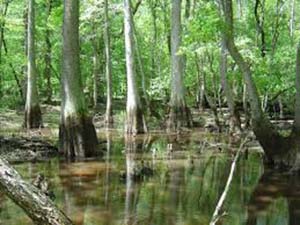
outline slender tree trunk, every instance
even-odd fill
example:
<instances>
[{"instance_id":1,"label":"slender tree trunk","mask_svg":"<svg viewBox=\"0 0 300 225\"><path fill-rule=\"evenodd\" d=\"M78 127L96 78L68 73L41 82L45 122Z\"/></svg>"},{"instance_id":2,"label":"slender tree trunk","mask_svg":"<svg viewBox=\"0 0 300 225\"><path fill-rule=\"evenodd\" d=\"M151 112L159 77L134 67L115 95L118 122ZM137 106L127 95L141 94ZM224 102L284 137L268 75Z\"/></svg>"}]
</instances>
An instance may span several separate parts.
<instances>
[{"instance_id":1,"label":"slender tree trunk","mask_svg":"<svg viewBox=\"0 0 300 225\"><path fill-rule=\"evenodd\" d=\"M105 0L105 20L104 39L105 45L106 65L106 73L107 93L107 97L106 108L105 121L107 126L109 127L112 125L113 121L112 99L112 67L111 60L110 41L110 22L108 14L108 0Z\"/></svg>"},{"instance_id":2,"label":"slender tree trunk","mask_svg":"<svg viewBox=\"0 0 300 225\"><path fill-rule=\"evenodd\" d=\"M126 133L135 135L135 134L147 132L146 124L142 109L141 102L137 86L136 79L135 71L134 50L133 23L131 5L131 0L124 0L124 20L125 42L126 59L127 81L127 101L126 106L127 116L125 128Z\"/></svg>"},{"instance_id":3,"label":"slender tree trunk","mask_svg":"<svg viewBox=\"0 0 300 225\"><path fill-rule=\"evenodd\" d=\"M260 35L260 44L261 56L264 57L265 57L266 53L266 43L265 39L264 22L264 16L265 0L255 0L255 4L254 11L256 22L258 35Z\"/></svg>"},{"instance_id":4,"label":"slender tree trunk","mask_svg":"<svg viewBox=\"0 0 300 225\"><path fill-rule=\"evenodd\" d=\"M23 17L24 35L24 41L23 39L24 47L24 53L27 57L28 51L28 5L26 0L25 3L25 7L23 13ZM22 67L23 72L24 76L24 78L22 80L22 85L24 96L25 102L26 102L27 84L27 64L25 63Z\"/></svg>"},{"instance_id":5,"label":"slender tree trunk","mask_svg":"<svg viewBox=\"0 0 300 225\"><path fill-rule=\"evenodd\" d=\"M221 82L226 98L230 116L230 133L234 133L236 131L240 132L241 130L241 125L240 116L238 111L235 106L232 89L231 89L227 76L227 52L224 40L222 40L221 43L221 47L220 66L220 74L222 82Z\"/></svg>"},{"instance_id":6,"label":"slender tree trunk","mask_svg":"<svg viewBox=\"0 0 300 225\"><path fill-rule=\"evenodd\" d=\"M280 163L287 158L283 159L282 154L286 153L286 149L290 146L285 138L281 137L277 131L273 127L269 120L264 114L261 108L261 104L255 83L254 83L249 65L245 61L235 45L234 41L233 30L232 0L223 0L221 4L222 4L223 11L225 19L226 28L226 32L223 32L225 42L228 50L242 72L249 96L251 111L252 122L253 130L258 140L262 146L266 154L269 163ZM286 160L289 161L290 159ZM280 162L276 161L279 160Z\"/></svg>"},{"instance_id":7,"label":"slender tree trunk","mask_svg":"<svg viewBox=\"0 0 300 225\"><path fill-rule=\"evenodd\" d=\"M64 0L63 41L63 51L62 74L62 97L61 118L59 134L60 147L60 151L63 152L66 157L86 157L94 155L96 153L97 141L96 131L91 119L88 115L87 109L82 92L82 84L80 72L79 43L79 0Z\"/></svg>"},{"instance_id":8,"label":"slender tree trunk","mask_svg":"<svg viewBox=\"0 0 300 225\"><path fill-rule=\"evenodd\" d=\"M145 105L144 109L148 111L149 111L150 105L149 107L149 102L148 95L146 89L146 78L143 64L138 41L136 34L136 30L134 28L134 36L135 44L136 56L138 63L139 70L141 77L141 84L142 102L146 104L142 104Z\"/></svg>"},{"instance_id":9,"label":"slender tree trunk","mask_svg":"<svg viewBox=\"0 0 300 225\"><path fill-rule=\"evenodd\" d=\"M213 113L215 120L215 124L217 127L219 132L223 131L222 130L222 127L219 116L217 105L218 100L217 95L218 97L217 88L217 84L216 71L214 71L213 65L214 57L213 59L213 54L207 51L206 54L208 61L210 71L212 75L212 85L213 93L212 97L210 96L208 91L205 91L205 96L209 105L210 109L214 112Z\"/></svg>"},{"instance_id":10,"label":"slender tree trunk","mask_svg":"<svg viewBox=\"0 0 300 225\"><path fill-rule=\"evenodd\" d=\"M24 102L24 98L23 89L20 79L19 80L18 75L12 63L10 62L9 61L9 65L11 69L14 76L14 78L16 82L22 102ZM6 57L8 55L8 51L5 38L4 33L3 34L3 46L5 53Z\"/></svg>"},{"instance_id":11,"label":"slender tree trunk","mask_svg":"<svg viewBox=\"0 0 300 225\"><path fill-rule=\"evenodd\" d=\"M100 53L102 49L100 45L97 42L97 37L96 37L92 40L93 52L93 106L95 110L98 107L99 103L98 104L99 96L99 91L100 73ZM96 29L94 29L94 32L96 32Z\"/></svg>"},{"instance_id":12,"label":"slender tree trunk","mask_svg":"<svg viewBox=\"0 0 300 225\"><path fill-rule=\"evenodd\" d=\"M279 119L284 119L284 108L282 100L282 97L280 96L278 97L279 111Z\"/></svg>"},{"instance_id":13,"label":"slender tree trunk","mask_svg":"<svg viewBox=\"0 0 300 225\"><path fill-rule=\"evenodd\" d=\"M39 100L37 88L37 72L35 60L35 4L35 0L28 0L28 44L27 63L28 61L27 68L27 90L26 94L25 115L24 126L29 129L34 128L38 128L42 126L42 117L41 110L39 104Z\"/></svg>"},{"instance_id":14,"label":"slender tree trunk","mask_svg":"<svg viewBox=\"0 0 300 225\"><path fill-rule=\"evenodd\" d=\"M250 114L248 104L247 89L246 84L243 84L243 108L245 116L244 127L246 129L250 127L250 116L251 118Z\"/></svg>"},{"instance_id":15,"label":"slender tree trunk","mask_svg":"<svg viewBox=\"0 0 300 225\"><path fill-rule=\"evenodd\" d=\"M11 198L17 205L21 207L24 211L32 220L35 224L40 225L71 225L73 224L69 218L67 218L65 214L57 208L54 204L47 196L34 186L24 181L21 177L16 170L15 170L4 160L0 158L0 186L1 190Z\"/></svg>"},{"instance_id":16,"label":"slender tree trunk","mask_svg":"<svg viewBox=\"0 0 300 225\"><path fill-rule=\"evenodd\" d=\"M157 53L157 41L158 37L157 26L157 3L158 5L157 1L159 0L153 0L155 1L150 1L151 12L153 24L153 38L151 52L151 70L152 76L150 77L155 77L157 74Z\"/></svg>"},{"instance_id":17,"label":"slender tree trunk","mask_svg":"<svg viewBox=\"0 0 300 225\"><path fill-rule=\"evenodd\" d=\"M242 0L237 0L237 7L238 17L240 20L243 16L243 7Z\"/></svg>"},{"instance_id":18,"label":"slender tree trunk","mask_svg":"<svg viewBox=\"0 0 300 225\"><path fill-rule=\"evenodd\" d=\"M294 39L294 35L295 19L295 0L291 0L291 15L289 23L290 35L292 42Z\"/></svg>"},{"instance_id":19,"label":"slender tree trunk","mask_svg":"<svg viewBox=\"0 0 300 225\"><path fill-rule=\"evenodd\" d=\"M296 78L295 82L296 86L296 95L295 108L294 125L294 132L299 135L300 133L300 44L299 42L297 49L296 69Z\"/></svg>"},{"instance_id":20,"label":"slender tree trunk","mask_svg":"<svg viewBox=\"0 0 300 225\"><path fill-rule=\"evenodd\" d=\"M10 3L9 1L5 1L1 6L1 15L2 19L0 23L0 66L2 63L2 53L4 38L4 32L6 16L8 8L9 3ZM0 99L2 98L3 94L2 85L3 87L3 81L2 76L3 78L4 74L2 71L0 74Z\"/></svg>"},{"instance_id":21,"label":"slender tree trunk","mask_svg":"<svg viewBox=\"0 0 300 225\"><path fill-rule=\"evenodd\" d=\"M9 4L10 2L8 1L4 1L6 2L2 2L1 9L1 15L2 19L0 23L0 66L2 63L2 51L4 43L4 36L5 22L8 9ZM4 72L0 73L0 99L2 98L3 94L3 82Z\"/></svg>"},{"instance_id":22,"label":"slender tree trunk","mask_svg":"<svg viewBox=\"0 0 300 225\"><path fill-rule=\"evenodd\" d=\"M46 80L46 103L48 103L48 104L52 102L52 92L51 75L51 71L52 51L52 47L50 37L51 32L48 24L52 9L52 0L47 0L47 13L47 22L45 34L45 38L46 50L44 58L45 65L44 72L44 76Z\"/></svg>"},{"instance_id":23,"label":"slender tree trunk","mask_svg":"<svg viewBox=\"0 0 300 225\"><path fill-rule=\"evenodd\" d=\"M171 89L170 110L169 117L167 123L167 131L171 132L174 131L178 131L182 127L192 127L192 122L191 113L189 109L186 104L185 97L185 93L183 81L184 69L184 64L182 55L178 54L180 48L181 42L181 0L172 0L171 27L171 76Z\"/></svg>"},{"instance_id":24,"label":"slender tree trunk","mask_svg":"<svg viewBox=\"0 0 300 225\"><path fill-rule=\"evenodd\" d=\"M206 77L204 71L203 73L203 68L204 64L203 59L200 59L197 54L196 52L195 54L195 58L197 67L198 75L198 89L199 87L197 100L198 106L200 111L203 111L205 109L206 105L205 91L206 83Z\"/></svg>"}]
</instances>

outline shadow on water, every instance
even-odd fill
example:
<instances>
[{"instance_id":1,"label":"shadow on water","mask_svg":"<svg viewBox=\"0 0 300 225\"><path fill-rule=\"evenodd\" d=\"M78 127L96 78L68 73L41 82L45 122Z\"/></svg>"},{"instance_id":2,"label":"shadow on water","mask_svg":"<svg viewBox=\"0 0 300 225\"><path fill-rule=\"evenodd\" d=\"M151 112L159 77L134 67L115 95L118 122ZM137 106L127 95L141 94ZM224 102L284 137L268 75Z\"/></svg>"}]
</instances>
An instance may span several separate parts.
<instances>
[{"instance_id":1,"label":"shadow on water","mask_svg":"<svg viewBox=\"0 0 300 225\"><path fill-rule=\"evenodd\" d=\"M298 225L300 222L300 184L299 177L297 176L284 173L280 173L268 170L267 169L261 177L258 183L253 192L248 205L248 216L247 225L256 225L260 221L264 219L270 221L269 224L281 224ZM283 207L280 204L284 206L283 211L286 215L282 218L276 218L276 216L272 218L272 210L274 210L274 207ZM276 219L279 222L275 223Z\"/></svg>"},{"instance_id":2,"label":"shadow on water","mask_svg":"<svg viewBox=\"0 0 300 225\"><path fill-rule=\"evenodd\" d=\"M192 134L186 137L159 135L132 137L122 137L109 132L100 137L106 140L104 147L106 151L102 160L97 159L68 163L57 159L41 163L26 163L15 166L26 179L31 180L39 173L43 173L50 181L56 196L55 203L71 217L75 224L81 225L116 224L168 225L183 224L191 225L196 224L205 225L209 223L217 203L225 187L232 161L232 147L227 140L217 136L198 135ZM286 224L295 225L300 223L300 187L297 178L264 170L260 154L253 152L246 158L244 154L240 157L229 192L222 210L226 215L219 220L219 224L238 225L282 225ZM0 192L0 224L10 225L21 224L32 224L25 214Z\"/></svg>"}]
</instances>

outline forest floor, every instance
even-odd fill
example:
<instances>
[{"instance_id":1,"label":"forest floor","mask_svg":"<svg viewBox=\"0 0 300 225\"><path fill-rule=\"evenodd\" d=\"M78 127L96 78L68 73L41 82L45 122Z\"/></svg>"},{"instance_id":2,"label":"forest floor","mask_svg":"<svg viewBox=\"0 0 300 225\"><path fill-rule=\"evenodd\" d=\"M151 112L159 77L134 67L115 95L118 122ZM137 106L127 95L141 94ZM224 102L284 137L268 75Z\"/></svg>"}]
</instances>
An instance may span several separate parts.
<instances>
[{"instance_id":1,"label":"forest floor","mask_svg":"<svg viewBox=\"0 0 300 225\"><path fill-rule=\"evenodd\" d=\"M44 128L29 130L22 128L23 120L23 112L14 110L0 109L0 155L11 162L35 161L44 160L59 155L57 146L58 136L58 130L60 114L60 106L42 105L43 119ZM261 149L256 141L254 136L251 131L246 131L243 135L230 137L226 133L217 134L214 123L214 118L209 110L199 113L200 111L193 109L193 120L200 126L196 128L183 130L179 135L177 134L170 135L165 133L163 126L163 120L155 119L151 118L150 129L152 138L160 138L164 136L171 143L178 142L178 139L183 138L190 138L199 143L199 150L205 145L213 149L220 150L220 146L231 145L236 147L243 136L250 136L252 140L249 146L252 149L261 152ZM125 117L125 113L122 109L114 112L114 128L109 131L117 138L123 138L123 122ZM103 113L99 112L95 113L91 112L96 129L101 143L106 143L106 139L107 131L104 127L103 118ZM291 123L290 121L284 121L274 120L273 122L284 130L289 130ZM228 127L227 122L228 114L225 108L220 118L224 126L225 132ZM212 134L217 137L223 136L223 138L218 138L210 139L205 144L203 140L203 136L208 136ZM145 135L140 137L141 141L145 139Z\"/></svg>"}]
</instances>

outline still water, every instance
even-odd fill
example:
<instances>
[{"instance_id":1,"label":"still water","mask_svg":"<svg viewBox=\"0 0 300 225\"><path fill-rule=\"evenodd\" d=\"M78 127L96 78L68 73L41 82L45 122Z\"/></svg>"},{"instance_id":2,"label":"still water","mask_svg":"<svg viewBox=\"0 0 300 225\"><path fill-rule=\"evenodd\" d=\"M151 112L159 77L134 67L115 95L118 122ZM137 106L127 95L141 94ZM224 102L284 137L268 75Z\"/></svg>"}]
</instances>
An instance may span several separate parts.
<instances>
[{"instance_id":1,"label":"still water","mask_svg":"<svg viewBox=\"0 0 300 225\"><path fill-rule=\"evenodd\" d=\"M219 198L223 191L228 177L233 157L233 148L226 138L198 134L187 137L170 137L162 135L155 135L130 139L111 134L104 134L102 138L105 142L102 147L106 150L102 159L93 159L75 162L67 162L57 159L53 159L47 162L29 163L14 165L26 180L33 180L40 172L47 177L56 196L55 202L77 225L108 225L113 224L170 225L180 224L185 225L208 225L210 221ZM271 172L263 168L261 154L255 151L249 151L248 155L242 154L239 159L229 191L222 209L223 215L217 224L238 225L269 225L300 224L300 186L297 178L282 174ZM0 192L0 225L23 225L32 224L29 218L12 202ZM125 174L134 173L145 167L150 170L149 176L145 177L127 176Z\"/></svg>"}]
</instances>

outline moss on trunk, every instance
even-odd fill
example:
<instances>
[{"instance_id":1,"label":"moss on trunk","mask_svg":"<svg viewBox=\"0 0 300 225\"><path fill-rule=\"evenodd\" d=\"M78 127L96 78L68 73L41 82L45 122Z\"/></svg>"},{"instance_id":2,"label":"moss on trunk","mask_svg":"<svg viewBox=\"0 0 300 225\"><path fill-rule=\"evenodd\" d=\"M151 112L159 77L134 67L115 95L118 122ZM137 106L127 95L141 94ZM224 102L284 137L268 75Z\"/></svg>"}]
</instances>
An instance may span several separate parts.
<instances>
[{"instance_id":1,"label":"moss on trunk","mask_svg":"<svg viewBox=\"0 0 300 225\"><path fill-rule=\"evenodd\" d=\"M92 119L84 115L78 116L69 116L65 118L62 118L61 124L59 130L60 150L67 158L82 157L89 157L97 155L97 150L96 152L98 142L97 140L96 131L92 122Z\"/></svg>"}]
</instances>

